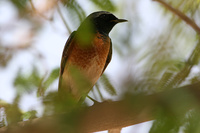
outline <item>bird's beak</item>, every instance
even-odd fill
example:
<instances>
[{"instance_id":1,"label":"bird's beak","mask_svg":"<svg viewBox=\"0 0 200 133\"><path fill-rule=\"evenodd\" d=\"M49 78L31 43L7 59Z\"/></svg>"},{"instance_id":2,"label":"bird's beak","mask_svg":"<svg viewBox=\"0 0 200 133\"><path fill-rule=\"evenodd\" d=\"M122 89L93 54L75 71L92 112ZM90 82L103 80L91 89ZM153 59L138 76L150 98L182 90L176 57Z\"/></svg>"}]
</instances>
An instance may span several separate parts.
<instances>
[{"instance_id":1,"label":"bird's beak","mask_svg":"<svg viewBox=\"0 0 200 133\"><path fill-rule=\"evenodd\" d=\"M112 22L119 23L126 22L129 20L121 19L117 19L115 20L110 21Z\"/></svg>"},{"instance_id":2,"label":"bird's beak","mask_svg":"<svg viewBox=\"0 0 200 133\"><path fill-rule=\"evenodd\" d=\"M129 20L122 19L118 19L117 21L118 23L127 22Z\"/></svg>"}]
</instances>

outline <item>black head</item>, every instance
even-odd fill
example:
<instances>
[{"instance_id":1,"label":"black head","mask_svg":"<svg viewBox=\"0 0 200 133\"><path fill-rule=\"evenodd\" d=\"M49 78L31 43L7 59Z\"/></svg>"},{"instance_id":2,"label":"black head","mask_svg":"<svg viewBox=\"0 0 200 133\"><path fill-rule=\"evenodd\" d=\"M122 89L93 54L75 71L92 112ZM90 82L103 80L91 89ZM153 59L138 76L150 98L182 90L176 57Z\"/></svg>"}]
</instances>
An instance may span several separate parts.
<instances>
[{"instance_id":1,"label":"black head","mask_svg":"<svg viewBox=\"0 0 200 133\"><path fill-rule=\"evenodd\" d=\"M89 15L83 22L80 26L79 29L82 30L86 30L86 28L87 28L95 32L97 32L97 31L103 34L107 34L108 35L109 33L116 24L121 22L125 22L128 20L122 19L118 19L117 17L110 13L105 11L98 11L100 12L95 12Z\"/></svg>"}]
</instances>

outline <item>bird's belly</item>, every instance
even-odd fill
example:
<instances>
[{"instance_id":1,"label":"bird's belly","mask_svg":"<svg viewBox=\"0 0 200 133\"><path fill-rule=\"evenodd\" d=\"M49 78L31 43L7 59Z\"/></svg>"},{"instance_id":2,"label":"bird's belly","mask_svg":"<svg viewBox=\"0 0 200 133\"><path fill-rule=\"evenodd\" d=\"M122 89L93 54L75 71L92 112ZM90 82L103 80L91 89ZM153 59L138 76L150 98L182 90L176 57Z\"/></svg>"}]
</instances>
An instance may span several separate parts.
<instances>
[{"instance_id":1,"label":"bird's belly","mask_svg":"<svg viewBox=\"0 0 200 133\"><path fill-rule=\"evenodd\" d=\"M101 59L97 56L93 58L85 65L76 65L72 62L67 62L69 63L65 66L67 67L66 71L64 71L63 76L64 86L68 86L66 91L69 92L78 100L83 96L87 94L92 88L97 81L100 76L101 76L105 63L106 60L105 59L104 63L100 63L102 59Z\"/></svg>"},{"instance_id":2,"label":"bird's belly","mask_svg":"<svg viewBox=\"0 0 200 133\"><path fill-rule=\"evenodd\" d=\"M69 64L67 65L69 72L69 73L65 75L68 76L74 75L72 73L72 72L77 73L75 76L79 76L77 77L83 76L81 77L85 78L83 82L89 81L88 82L90 83L91 87L96 83L98 79L101 75L105 65L106 59L106 58L104 58L98 55L97 55L92 58L87 58L83 56L82 57L82 61L74 63L75 62L69 62ZM74 70L70 70L71 67ZM80 82L82 81L77 81ZM107 55L105 56L107 57ZM77 72L74 72L75 71ZM71 79L70 80L71 82Z\"/></svg>"},{"instance_id":3,"label":"bird's belly","mask_svg":"<svg viewBox=\"0 0 200 133\"><path fill-rule=\"evenodd\" d=\"M93 46L89 48L81 48L77 45L74 46L73 51L70 56L68 60L69 65L75 66L81 72L91 83L93 86L97 81L98 79L101 75L103 71L108 55L110 48L110 39L106 40L106 41L98 37L94 39Z\"/></svg>"},{"instance_id":4,"label":"bird's belly","mask_svg":"<svg viewBox=\"0 0 200 133\"><path fill-rule=\"evenodd\" d=\"M66 66L65 64L65 69L63 75L62 75L65 86L68 86L70 93L71 93L78 99L85 94L87 94L97 81L98 79L101 75L103 71L108 55L110 47L110 45L106 45L103 41L102 43L96 43L100 45L87 49L81 49L80 47L76 46L74 47L72 52L68 59Z\"/></svg>"},{"instance_id":5,"label":"bird's belly","mask_svg":"<svg viewBox=\"0 0 200 133\"><path fill-rule=\"evenodd\" d=\"M97 81L100 76L101 76L105 63L106 60L101 58L102 57L97 56L93 58L92 58L89 63L89 64L82 68L80 68L80 72L81 70L85 76L86 74L86 76L90 81L93 86Z\"/></svg>"}]
</instances>

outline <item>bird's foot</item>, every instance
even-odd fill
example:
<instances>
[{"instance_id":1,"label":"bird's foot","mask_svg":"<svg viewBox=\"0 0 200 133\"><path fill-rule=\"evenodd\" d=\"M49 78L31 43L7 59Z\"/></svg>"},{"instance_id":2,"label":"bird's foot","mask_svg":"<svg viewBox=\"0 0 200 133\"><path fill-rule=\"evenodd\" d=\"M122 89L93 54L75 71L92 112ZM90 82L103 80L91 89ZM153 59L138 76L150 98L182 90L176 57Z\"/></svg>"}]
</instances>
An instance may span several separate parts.
<instances>
[{"instance_id":1,"label":"bird's foot","mask_svg":"<svg viewBox=\"0 0 200 133\"><path fill-rule=\"evenodd\" d=\"M89 98L92 102L93 100L94 104L98 104L101 103L97 101L88 95L87 94L87 98Z\"/></svg>"}]
</instances>

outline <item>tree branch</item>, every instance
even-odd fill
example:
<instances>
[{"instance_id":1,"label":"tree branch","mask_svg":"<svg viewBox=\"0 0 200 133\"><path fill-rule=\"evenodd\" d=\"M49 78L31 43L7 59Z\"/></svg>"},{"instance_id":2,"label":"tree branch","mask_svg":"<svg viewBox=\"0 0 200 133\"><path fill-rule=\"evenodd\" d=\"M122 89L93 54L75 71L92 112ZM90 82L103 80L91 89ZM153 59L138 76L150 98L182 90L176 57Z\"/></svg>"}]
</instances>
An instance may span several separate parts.
<instances>
[{"instance_id":1,"label":"tree branch","mask_svg":"<svg viewBox=\"0 0 200 133\"><path fill-rule=\"evenodd\" d=\"M71 35L71 31L72 32L65 19L60 9L59 4L58 2L57 5L57 9L58 13L60 16L66 28Z\"/></svg>"},{"instance_id":2,"label":"tree branch","mask_svg":"<svg viewBox=\"0 0 200 133\"><path fill-rule=\"evenodd\" d=\"M134 95L127 96L123 100L119 101L111 102L105 102L97 104L82 110L78 119L77 117L79 123L77 129L79 129L79 132L84 133L92 132L124 127L148 121L155 119L158 112L158 110L162 109L168 112L174 116L178 116L185 113L191 109L200 107L200 81L198 83L182 87L150 95L138 95L132 96ZM17 133L16 131L24 132L24 130L27 130L27 125L31 129L37 129L37 133L40 133L40 128L43 132L45 129L49 131L49 127L51 127L51 133L57 132L61 125L66 127L66 123L59 123L55 117L51 117L50 120L46 118L42 118L33 122L34 123L28 122L23 122L16 127L11 129L8 133ZM1 128L0 133L3 133L9 130L7 128ZM18 130L13 129L17 128Z\"/></svg>"},{"instance_id":3,"label":"tree branch","mask_svg":"<svg viewBox=\"0 0 200 133\"><path fill-rule=\"evenodd\" d=\"M170 113L172 113L176 116L185 113L189 110L193 108L200 107L200 82L195 84L194 84L175 89L162 92L150 95L140 95L127 97L123 100L114 102L104 102L100 104L89 107L87 111L85 112L83 116L82 121L80 128L81 131L92 132L97 131L108 130L108 129L124 127L133 125L148 121L155 119L156 115L156 114L160 108L164 109L168 108L167 111L169 108ZM199 104L193 104L197 102ZM179 113L181 114L176 114Z\"/></svg>"},{"instance_id":4,"label":"tree branch","mask_svg":"<svg viewBox=\"0 0 200 133\"><path fill-rule=\"evenodd\" d=\"M169 10L178 16L189 25L199 34L200 34L200 28L194 21L184 14L177 9L174 8L166 3L162 0L153 0L151 1L156 1L160 3Z\"/></svg>"}]
</instances>

